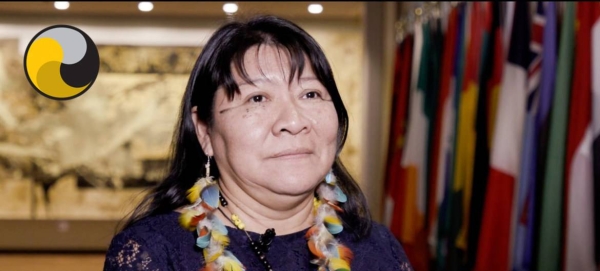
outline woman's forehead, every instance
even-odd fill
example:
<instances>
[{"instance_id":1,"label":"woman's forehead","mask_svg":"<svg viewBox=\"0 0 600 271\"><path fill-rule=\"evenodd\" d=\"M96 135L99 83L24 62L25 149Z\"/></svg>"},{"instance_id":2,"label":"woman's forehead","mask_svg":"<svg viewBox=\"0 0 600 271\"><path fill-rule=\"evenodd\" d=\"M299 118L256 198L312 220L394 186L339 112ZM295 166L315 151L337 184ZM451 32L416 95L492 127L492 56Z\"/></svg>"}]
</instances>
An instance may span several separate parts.
<instances>
[{"instance_id":1,"label":"woman's forehead","mask_svg":"<svg viewBox=\"0 0 600 271\"><path fill-rule=\"evenodd\" d=\"M246 81L243 79L249 79L250 81L267 80L288 80L293 68L297 66L296 76L301 72L303 81L306 78L315 78L315 75L307 55L303 52L304 63L302 72L299 69L301 63L291 63L295 60L290 59L290 53L287 49L273 45L261 44L263 45L255 45L251 47L244 53L242 66L238 67L232 62L232 75L236 81ZM241 73L238 68L243 69L249 78L243 78Z\"/></svg>"}]
</instances>

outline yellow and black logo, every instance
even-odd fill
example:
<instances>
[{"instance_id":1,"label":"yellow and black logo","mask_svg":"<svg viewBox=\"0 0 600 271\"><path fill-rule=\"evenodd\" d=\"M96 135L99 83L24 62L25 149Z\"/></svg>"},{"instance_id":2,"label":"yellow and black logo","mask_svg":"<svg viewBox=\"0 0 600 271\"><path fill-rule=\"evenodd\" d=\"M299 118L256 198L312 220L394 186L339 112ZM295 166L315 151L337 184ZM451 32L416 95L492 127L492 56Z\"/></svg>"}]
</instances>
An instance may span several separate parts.
<instances>
[{"instance_id":1,"label":"yellow and black logo","mask_svg":"<svg viewBox=\"0 0 600 271\"><path fill-rule=\"evenodd\" d=\"M66 100L75 98L86 92L93 84L97 77L100 65L98 49L89 36L78 28L68 25L55 25L46 28L35 35L27 46L24 57L24 66L26 77L35 90L46 97L59 100Z\"/></svg>"}]
</instances>

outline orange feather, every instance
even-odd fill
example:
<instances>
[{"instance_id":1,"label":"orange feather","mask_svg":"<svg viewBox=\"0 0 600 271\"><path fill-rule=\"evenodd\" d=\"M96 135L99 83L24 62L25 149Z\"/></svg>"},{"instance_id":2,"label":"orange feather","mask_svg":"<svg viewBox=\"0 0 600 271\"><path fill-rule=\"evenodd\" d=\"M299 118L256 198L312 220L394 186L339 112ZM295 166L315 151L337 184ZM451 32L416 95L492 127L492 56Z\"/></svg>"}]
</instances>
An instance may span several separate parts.
<instances>
[{"instance_id":1,"label":"orange feather","mask_svg":"<svg viewBox=\"0 0 600 271\"><path fill-rule=\"evenodd\" d=\"M315 225L316 226L313 226L309 229L305 235L306 238L308 238L313 235L315 234L315 233L318 229L319 228Z\"/></svg>"},{"instance_id":2,"label":"orange feather","mask_svg":"<svg viewBox=\"0 0 600 271\"><path fill-rule=\"evenodd\" d=\"M197 226L197 224L207 216L205 215L207 214L203 213L197 216L192 217L191 221L190 222L190 226L194 226L193 227Z\"/></svg>"},{"instance_id":3,"label":"orange feather","mask_svg":"<svg viewBox=\"0 0 600 271\"><path fill-rule=\"evenodd\" d=\"M201 206L205 208L206 210L210 210L211 211L215 209L216 208L211 207L210 205L203 201L202 203L201 201Z\"/></svg>"},{"instance_id":4,"label":"orange feather","mask_svg":"<svg viewBox=\"0 0 600 271\"><path fill-rule=\"evenodd\" d=\"M317 248L315 242L311 240L312 241L308 241L308 245L309 249L313 255L317 256L319 258L323 258L325 257L323 253Z\"/></svg>"},{"instance_id":5,"label":"orange feather","mask_svg":"<svg viewBox=\"0 0 600 271\"><path fill-rule=\"evenodd\" d=\"M199 236L203 236L207 234L208 234L208 229L206 227L202 227L202 229L200 231Z\"/></svg>"},{"instance_id":6,"label":"orange feather","mask_svg":"<svg viewBox=\"0 0 600 271\"><path fill-rule=\"evenodd\" d=\"M354 256L352 251L347 247L343 245L339 244L338 247L338 251L341 259L342 259L348 263L350 263L352 260Z\"/></svg>"},{"instance_id":7,"label":"orange feather","mask_svg":"<svg viewBox=\"0 0 600 271\"><path fill-rule=\"evenodd\" d=\"M215 264L211 264L213 263L209 264L208 264L201 269L200 271L217 271L216 267L215 269Z\"/></svg>"},{"instance_id":8,"label":"orange feather","mask_svg":"<svg viewBox=\"0 0 600 271\"><path fill-rule=\"evenodd\" d=\"M343 209L338 206L337 205L332 203L328 201L327 202L328 206L329 205L337 211L339 212L343 212Z\"/></svg>"}]
</instances>

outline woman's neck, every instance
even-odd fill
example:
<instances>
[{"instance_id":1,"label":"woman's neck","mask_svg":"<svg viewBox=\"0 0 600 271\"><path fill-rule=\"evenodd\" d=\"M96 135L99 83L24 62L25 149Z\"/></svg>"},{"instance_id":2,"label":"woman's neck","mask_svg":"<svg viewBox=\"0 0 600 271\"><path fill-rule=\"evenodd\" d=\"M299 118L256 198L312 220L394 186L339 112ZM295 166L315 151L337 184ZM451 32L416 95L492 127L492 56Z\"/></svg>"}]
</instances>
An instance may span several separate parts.
<instances>
[{"instance_id":1,"label":"woman's neck","mask_svg":"<svg viewBox=\"0 0 600 271\"><path fill-rule=\"evenodd\" d=\"M283 235L297 232L305 229L309 227L313 224L313 194L298 196L281 195L274 193L260 193L263 195L250 195L234 184L231 188L227 183L219 182L221 193L228 203L226 207L220 207L228 217L224 217L221 212L215 212L222 222L231 227L236 227L229 220L232 214L236 214L245 225L245 230L249 232L263 233L269 228L274 228L277 235Z\"/></svg>"}]
</instances>

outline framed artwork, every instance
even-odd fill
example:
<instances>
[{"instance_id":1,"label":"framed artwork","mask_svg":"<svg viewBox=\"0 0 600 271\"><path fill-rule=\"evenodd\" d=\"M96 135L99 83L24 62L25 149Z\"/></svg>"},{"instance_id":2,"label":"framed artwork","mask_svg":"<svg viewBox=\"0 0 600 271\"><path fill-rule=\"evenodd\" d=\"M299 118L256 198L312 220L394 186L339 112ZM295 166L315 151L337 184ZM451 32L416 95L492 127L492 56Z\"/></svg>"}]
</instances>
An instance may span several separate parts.
<instances>
[{"instance_id":1,"label":"framed artwork","mask_svg":"<svg viewBox=\"0 0 600 271\"><path fill-rule=\"evenodd\" d=\"M192 47L98 45L100 57L100 72L92 88L82 95L72 100L58 101L44 97L32 89L23 72L22 59L17 52L18 40L0 40L0 236L10 236L1 233L16 225L29 225L37 223L56 224L57 231L69 227L85 222L90 225L115 225L132 210L144 194L146 189L160 180L167 169L170 143L179 112L179 105L194 63L202 47ZM11 249L10 240L0 241L0 248Z\"/></svg>"}]
</instances>

